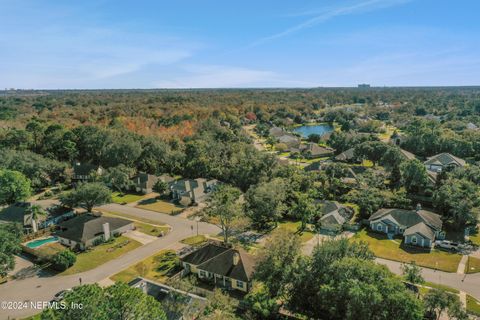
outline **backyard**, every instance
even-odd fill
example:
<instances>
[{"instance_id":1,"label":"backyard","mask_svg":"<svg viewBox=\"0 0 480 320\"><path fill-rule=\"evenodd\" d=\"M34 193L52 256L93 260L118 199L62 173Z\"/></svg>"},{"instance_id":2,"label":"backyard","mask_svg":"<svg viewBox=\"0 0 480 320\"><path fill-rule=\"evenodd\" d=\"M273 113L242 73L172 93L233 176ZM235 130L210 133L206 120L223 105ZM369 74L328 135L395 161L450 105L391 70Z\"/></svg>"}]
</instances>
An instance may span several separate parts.
<instances>
[{"instance_id":1,"label":"backyard","mask_svg":"<svg viewBox=\"0 0 480 320\"><path fill-rule=\"evenodd\" d=\"M299 229L301 225L301 221L291 221L285 220L281 222L280 222L277 227L279 229L283 229L293 234L297 234L300 238L301 242L306 242L312 239L313 238L315 234L313 232L307 231L300 232Z\"/></svg>"},{"instance_id":2,"label":"backyard","mask_svg":"<svg viewBox=\"0 0 480 320\"><path fill-rule=\"evenodd\" d=\"M156 281L163 282L177 270L178 262L178 258L174 250L164 250L118 273L111 277L111 280L116 281L129 282L138 277L144 277Z\"/></svg>"},{"instance_id":3,"label":"backyard","mask_svg":"<svg viewBox=\"0 0 480 320\"><path fill-rule=\"evenodd\" d=\"M115 238L110 242L104 243L94 247L88 251L84 252L78 254L76 262L72 267L61 273L61 275L69 275L86 271L97 267L111 260L119 257L132 250L142 246L139 242L120 236L121 237Z\"/></svg>"},{"instance_id":4,"label":"backyard","mask_svg":"<svg viewBox=\"0 0 480 320\"><path fill-rule=\"evenodd\" d=\"M179 206L166 200L150 198L140 202L137 206L139 208L157 212L162 213L174 215L180 213L185 208L181 206Z\"/></svg>"},{"instance_id":5,"label":"backyard","mask_svg":"<svg viewBox=\"0 0 480 320\"><path fill-rule=\"evenodd\" d=\"M351 238L351 241L363 241L368 243L371 250L377 257L402 262L410 262L415 261L417 265L429 268L436 269L448 272L456 272L461 259L461 255L434 249L430 251L420 248L416 248L409 246L403 246L400 239L390 240L385 235L371 232L364 229Z\"/></svg>"}]
</instances>

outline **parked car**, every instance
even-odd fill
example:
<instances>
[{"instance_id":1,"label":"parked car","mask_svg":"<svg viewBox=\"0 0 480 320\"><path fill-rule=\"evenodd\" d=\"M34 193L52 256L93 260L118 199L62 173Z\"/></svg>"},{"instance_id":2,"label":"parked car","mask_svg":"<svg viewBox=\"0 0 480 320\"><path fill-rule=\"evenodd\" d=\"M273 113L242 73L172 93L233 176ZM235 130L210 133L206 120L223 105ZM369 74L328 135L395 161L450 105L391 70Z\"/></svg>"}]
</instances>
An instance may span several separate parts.
<instances>
[{"instance_id":1,"label":"parked car","mask_svg":"<svg viewBox=\"0 0 480 320\"><path fill-rule=\"evenodd\" d=\"M62 301L66 294L67 293L72 290L70 289L65 289L67 290L62 290L57 293L52 300L52 302L58 302Z\"/></svg>"},{"instance_id":2,"label":"parked car","mask_svg":"<svg viewBox=\"0 0 480 320\"><path fill-rule=\"evenodd\" d=\"M458 243L447 240L438 240L436 241L435 242L435 247L454 251L458 251L460 249L460 245Z\"/></svg>"}]
</instances>

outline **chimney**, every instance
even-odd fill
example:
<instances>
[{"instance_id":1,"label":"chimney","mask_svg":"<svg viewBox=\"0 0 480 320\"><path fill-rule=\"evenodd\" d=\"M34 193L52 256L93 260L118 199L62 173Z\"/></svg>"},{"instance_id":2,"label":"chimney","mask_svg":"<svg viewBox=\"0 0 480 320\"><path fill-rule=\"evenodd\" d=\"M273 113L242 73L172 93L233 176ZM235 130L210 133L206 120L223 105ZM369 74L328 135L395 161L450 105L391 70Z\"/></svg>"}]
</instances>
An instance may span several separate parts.
<instances>
[{"instance_id":1,"label":"chimney","mask_svg":"<svg viewBox=\"0 0 480 320\"><path fill-rule=\"evenodd\" d=\"M108 222L102 225L103 229L104 236L104 240L107 241L110 239L110 227Z\"/></svg>"},{"instance_id":2,"label":"chimney","mask_svg":"<svg viewBox=\"0 0 480 320\"><path fill-rule=\"evenodd\" d=\"M190 180L188 179L184 181L185 185L185 188L188 193L191 189Z\"/></svg>"},{"instance_id":3,"label":"chimney","mask_svg":"<svg viewBox=\"0 0 480 320\"><path fill-rule=\"evenodd\" d=\"M422 207L420 203L417 203L416 208L416 212L420 212L418 211L422 210Z\"/></svg>"},{"instance_id":4,"label":"chimney","mask_svg":"<svg viewBox=\"0 0 480 320\"><path fill-rule=\"evenodd\" d=\"M234 266L238 265L238 264L240 260L240 256L238 252L235 252L233 256L233 265L236 265Z\"/></svg>"}]
</instances>

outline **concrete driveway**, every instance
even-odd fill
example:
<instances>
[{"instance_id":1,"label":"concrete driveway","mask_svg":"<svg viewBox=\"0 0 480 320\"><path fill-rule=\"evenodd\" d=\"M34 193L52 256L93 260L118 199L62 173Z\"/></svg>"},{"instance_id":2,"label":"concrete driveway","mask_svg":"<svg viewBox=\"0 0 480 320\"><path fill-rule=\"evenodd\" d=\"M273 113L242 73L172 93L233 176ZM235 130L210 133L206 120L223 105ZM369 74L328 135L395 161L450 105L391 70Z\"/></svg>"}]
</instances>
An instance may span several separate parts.
<instances>
[{"instance_id":1,"label":"concrete driveway","mask_svg":"<svg viewBox=\"0 0 480 320\"><path fill-rule=\"evenodd\" d=\"M57 292L69 288L79 285L79 279L82 278L82 284L95 283L103 280L156 253L161 250L171 248L177 248L179 241L193 234L192 225L196 233L196 222L173 216L131 207L114 204L110 204L101 208L110 211L122 212L139 218L143 217L152 220L168 224L173 227L172 231L164 237L158 239L127 253L119 258L112 260L94 269L79 274L66 276L56 276L41 273L34 277L20 280L14 280L0 286L0 302L7 301L23 302L38 301L50 301ZM17 318L24 318L41 312L41 310L29 307L24 309L10 310L4 308L0 308L0 319ZM210 224L200 222L198 226L200 234L216 234L220 232L219 228Z\"/></svg>"}]
</instances>

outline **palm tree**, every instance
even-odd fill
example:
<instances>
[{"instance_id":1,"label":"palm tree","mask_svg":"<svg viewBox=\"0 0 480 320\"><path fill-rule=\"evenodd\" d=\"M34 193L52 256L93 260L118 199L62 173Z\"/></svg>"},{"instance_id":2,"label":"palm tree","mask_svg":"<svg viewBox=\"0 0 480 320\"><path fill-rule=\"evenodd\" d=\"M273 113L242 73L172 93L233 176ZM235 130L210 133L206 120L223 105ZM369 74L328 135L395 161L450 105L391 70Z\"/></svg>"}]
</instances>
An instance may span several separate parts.
<instances>
[{"instance_id":1,"label":"palm tree","mask_svg":"<svg viewBox=\"0 0 480 320\"><path fill-rule=\"evenodd\" d=\"M25 213L31 216L33 232L37 232L38 231L37 222L39 215L43 215L46 213L45 212L41 206L37 205L33 205L26 209Z\"/></svg>"}]
</instances>

